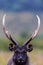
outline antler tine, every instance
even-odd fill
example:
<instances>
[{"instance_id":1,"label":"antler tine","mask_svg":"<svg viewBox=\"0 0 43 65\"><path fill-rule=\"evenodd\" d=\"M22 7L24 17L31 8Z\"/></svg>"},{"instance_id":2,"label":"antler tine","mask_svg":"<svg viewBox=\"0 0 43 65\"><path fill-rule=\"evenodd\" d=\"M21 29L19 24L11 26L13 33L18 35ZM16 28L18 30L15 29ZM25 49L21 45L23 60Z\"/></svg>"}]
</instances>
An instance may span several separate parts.
<instances>
[{"instance_id":1,"label":"antler tine","mask_svg":"<svg viewBox=\"0 0 43 65\"><path fill-rule=\"evenodd\" d=\"M3 19L3 30L8 39L12 41L16 46L17 44L17 42L13 40L11 36L8 31L9 30L6 30L5 24L5 20L6 14L4 14Z\"/></svg>"},{"instance_id":2,"label":"antler tine","mask_svg":"<svg viewBox=\"0 0 43 65\"><path fill-rule=\"evenodd\" d=\"M25 46L32 40L36 37L39 31L40 27L40 19L38 15L36 15L36 16L38 20L38 24L37 28L33 33L30 38L26 41L24 41L26 42L22 45Z\"/></svg>"}]
</instances>

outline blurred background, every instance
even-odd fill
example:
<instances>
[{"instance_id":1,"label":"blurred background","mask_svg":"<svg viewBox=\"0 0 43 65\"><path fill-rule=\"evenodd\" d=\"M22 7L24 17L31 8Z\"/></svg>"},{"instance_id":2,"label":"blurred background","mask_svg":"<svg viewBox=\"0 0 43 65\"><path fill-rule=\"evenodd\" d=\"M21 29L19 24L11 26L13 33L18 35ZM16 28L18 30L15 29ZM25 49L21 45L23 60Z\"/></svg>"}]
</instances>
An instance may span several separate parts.
<instances>
[{"instance_id":1,"label":"blurred background","mask_svg":"<svg viewBox=\"0 0 43 65\"><path fill-rule=\"evenodd\" d=\"M30 63L34 65L43 65L43 0L0 0L0 65L6 65L8 60L13 54L13 52L10 52L8 46L9 48L9 44L12 42L8 40L4 34L2 27L3 27L2 24L2 19L4 14L6 13L6 26L10 34L12 35L13 39L14 39L19 43L17 44L21 45L29 38L36 28L37 26L37 20L36 15L40 15L39 16L41 20L41 24L39 33L36 38L32 41L31 42L30 44L33 44L33 50L30 54L29 52L28 54L30 58Z\"/></svg>"}]
</instances>

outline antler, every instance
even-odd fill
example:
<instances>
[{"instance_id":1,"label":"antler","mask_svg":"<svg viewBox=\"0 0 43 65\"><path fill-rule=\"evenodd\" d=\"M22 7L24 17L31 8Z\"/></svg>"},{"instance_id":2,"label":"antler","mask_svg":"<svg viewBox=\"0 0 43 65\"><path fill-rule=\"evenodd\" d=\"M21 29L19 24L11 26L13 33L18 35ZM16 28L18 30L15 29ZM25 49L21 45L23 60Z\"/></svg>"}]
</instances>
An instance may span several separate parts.
<instances>
[{"instance_id":1,"label":"antler","mask_svg":"<svg viewBox=\"0 0 43 65\"><path fill-rule=\"evenodd\" d=\"M40 19L38 15L36 15L36 16L38 20L38 24L37 28L33 33L29 39L25 41L26 42L22 45L25 46L32 40L36 37L39 31L40 27Z\"/></svg>"},{"instance_id":2,"label":"antler","mask_svg":"<svg viewBox=\"0 0 43 65\"><path fill-rule=\"evenodd\" d=\"M3 30L8 39L12 41L16 46L17 44L17 42L13 40L11 36L8 31L9 30L6 30L5 24L5 20L6 14L4 14L3 19Z\"/></svg>"}]
</instances>

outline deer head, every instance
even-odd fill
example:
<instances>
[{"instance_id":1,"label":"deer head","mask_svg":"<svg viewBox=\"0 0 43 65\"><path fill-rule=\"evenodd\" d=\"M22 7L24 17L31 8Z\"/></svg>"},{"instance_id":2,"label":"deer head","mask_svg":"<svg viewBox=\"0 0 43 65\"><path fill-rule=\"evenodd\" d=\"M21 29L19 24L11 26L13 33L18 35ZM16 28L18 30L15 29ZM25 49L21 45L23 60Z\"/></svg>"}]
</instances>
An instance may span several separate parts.
<instances>
[{"instance_id":1,"label":"deer head","mask_svg":"<svg viewBox=\"0 0 43 65\"><path fill-rule=\"evenodd\" d=\"M8 30L7 31L5 26L5 17L6 17L6 14L4 14L4 16L3 16L3 30L8 39L13 43L9 44L9 48L11 51L14 51L13 60L17 64L23 65L23 63L26 63L28 56L27 56L27 52L31 52L33 50L33 46L31 44L29 44L31 40L33 40L37 36L38 33L40 28L40 19L38 15L36 15L38 21L38 26L37 26L37 29L33 33L29 39L26 40L25 42L23 43L23 45L21 46L18 45L18 43L15 40L14 41L11 35L8 31ZM28 45L28 48L27 48L27 45ZM28 44L29 44L29 45Z\"/></svg>"}]
</instances>

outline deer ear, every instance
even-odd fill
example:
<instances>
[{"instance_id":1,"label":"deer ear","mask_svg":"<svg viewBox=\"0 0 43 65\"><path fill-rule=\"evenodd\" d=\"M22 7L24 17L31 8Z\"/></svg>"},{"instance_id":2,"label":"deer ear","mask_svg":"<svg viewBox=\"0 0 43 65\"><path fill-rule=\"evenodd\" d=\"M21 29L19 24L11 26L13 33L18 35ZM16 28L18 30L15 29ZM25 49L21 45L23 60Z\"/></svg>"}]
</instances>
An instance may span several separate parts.
<instances>
[{"instance_id":1,"label":"deer ear","mask_svg":"<svg viewBox=\"0 0 43 65\"><path fill-rule=\"evenodd\" d=\"M30 52L33 50L33 45L31 43L29 46L28 44L28 48L27 51Z\"/></svg>"},{"instance_id":2,"label":"deer ear","mask_svg":"<svg viewBox=\"0 0 43 65\"><path fill-rule=\"evenodd\" d=\"M15 47L15 45L11 43L9 45L9 49L10 51L14 51Z\"/></svg>"}]
</instances>

